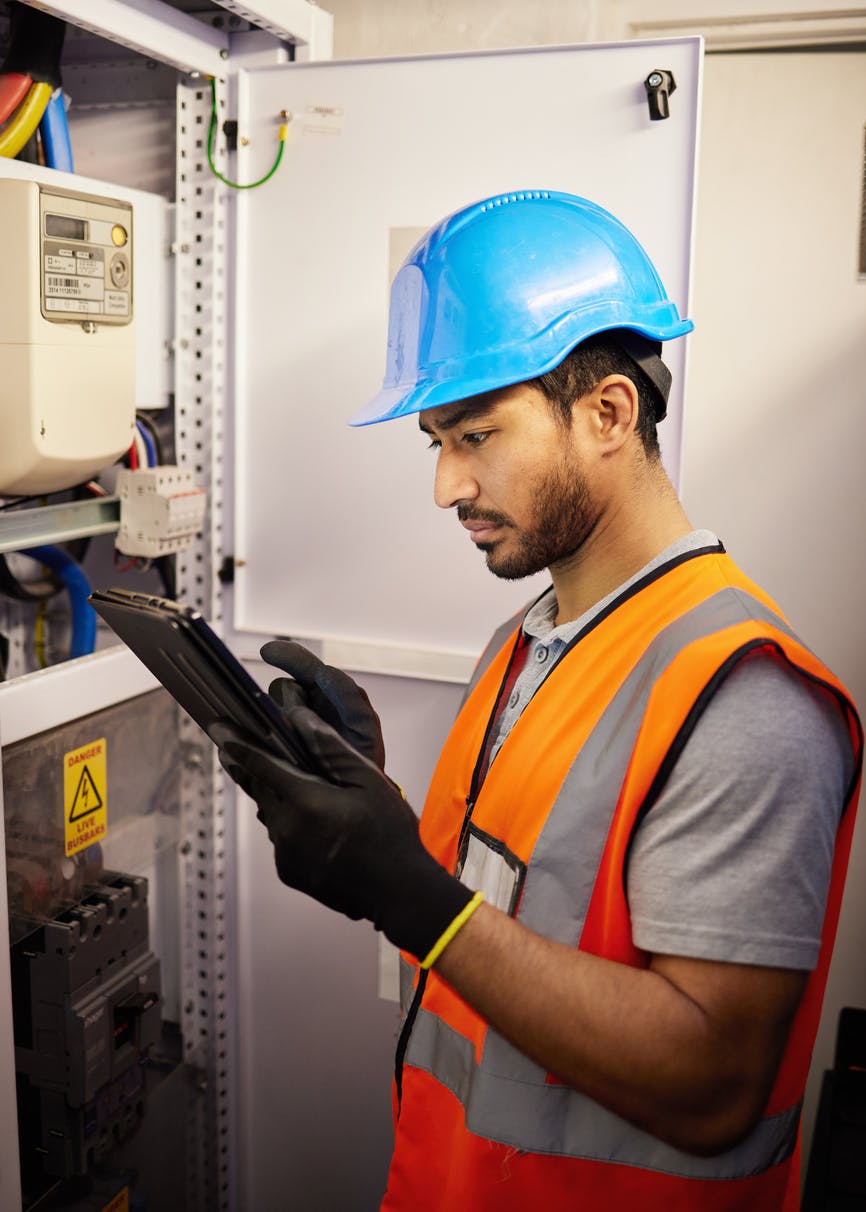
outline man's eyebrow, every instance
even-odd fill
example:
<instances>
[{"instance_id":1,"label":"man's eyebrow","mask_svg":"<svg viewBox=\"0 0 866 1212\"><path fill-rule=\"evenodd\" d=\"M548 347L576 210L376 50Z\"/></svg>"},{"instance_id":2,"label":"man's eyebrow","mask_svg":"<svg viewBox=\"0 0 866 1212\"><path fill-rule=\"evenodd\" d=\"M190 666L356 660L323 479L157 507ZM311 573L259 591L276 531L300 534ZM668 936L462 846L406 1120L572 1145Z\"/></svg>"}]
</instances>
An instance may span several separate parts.
<instances>
[{"instance_id":1,"label":"man's eyebrow","mask_svg":"<svg viewBox=\"0 0 866 1212\"><path fill-rule=\"evenodd\" d=\"M443 417L434 428L439 431L447 431L467 421L492 412L496 407L496 401L477 399L468 401L462 404L455 404L448 408ZM425 424L419 414L419 428L424 432L430 434L434 432L433 428Z\"/></svg>"}]
</instances>

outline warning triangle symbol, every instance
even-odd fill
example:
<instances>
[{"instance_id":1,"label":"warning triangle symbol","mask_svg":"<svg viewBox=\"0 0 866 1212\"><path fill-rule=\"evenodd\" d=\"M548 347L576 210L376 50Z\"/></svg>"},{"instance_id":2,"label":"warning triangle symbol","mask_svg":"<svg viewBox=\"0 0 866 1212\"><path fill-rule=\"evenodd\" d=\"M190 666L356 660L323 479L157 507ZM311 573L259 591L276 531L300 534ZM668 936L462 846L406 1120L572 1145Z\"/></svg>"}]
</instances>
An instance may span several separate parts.
<instances>
[{"instance_id":1,"label":"warning triangle symbol","mask_svg":"<svg viewBox=\"0 0 866 1212\"><path fill-rule=\"evenodd\" d=\"M102 808L103 802L88 768L85 763L80 777L71 808L69 818L70 823L74 822L83 818Z\"/></svg>"}]
</instances>

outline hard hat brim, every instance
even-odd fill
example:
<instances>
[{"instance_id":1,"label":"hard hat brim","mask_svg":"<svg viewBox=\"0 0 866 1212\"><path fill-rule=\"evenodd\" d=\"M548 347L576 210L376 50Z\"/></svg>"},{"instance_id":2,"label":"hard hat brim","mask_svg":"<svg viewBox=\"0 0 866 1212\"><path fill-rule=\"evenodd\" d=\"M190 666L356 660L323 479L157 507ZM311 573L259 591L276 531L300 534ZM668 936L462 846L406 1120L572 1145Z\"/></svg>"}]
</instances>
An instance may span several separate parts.
<instances>
[{"instance_id":1,"label":"hard hat brim","mask_svg":"<svg viewBox=\"0 0 866 1212\"><path fill-rule=\"evenodd\" d=\"M348 420L350 426L361 427L414 414L429 408L447 405L490 391L498 390L535 378L552 370L578 344L589 335L599 335L607 329L593 330L588 334L582 335L574 342L568 341L563 349L560 345L529 369L524 361L509 373L506 356L496 358L494 366L489 364L476 376L461 374L453 379L449 376L439 380L429 377L416 382L384 387L361 409ZM630 330L652 340L661 342L678 338L691 332L695 326L690 319L677 319L660 327L630 326Z\"/></svg>"}]
</instances>

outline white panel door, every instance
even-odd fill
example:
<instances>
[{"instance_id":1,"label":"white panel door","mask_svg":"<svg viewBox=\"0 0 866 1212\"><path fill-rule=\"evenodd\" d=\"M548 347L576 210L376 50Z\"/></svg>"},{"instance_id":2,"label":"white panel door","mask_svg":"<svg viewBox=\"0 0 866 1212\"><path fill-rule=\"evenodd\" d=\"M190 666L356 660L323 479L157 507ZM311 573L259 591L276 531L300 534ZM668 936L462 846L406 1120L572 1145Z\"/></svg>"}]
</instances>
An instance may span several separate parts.
<instances>
[{"instance_id":1,"label":"white panel door","mask_svg":"<svg viewBox=\"0 0 866 1212\"><path fill-rule=\"evenodd\" d=\"M384 367L390 273L421 230L463 205L496 192L550 187L588 196L620 216L643 241L682 312L687 312L701 49L699 38L657 42L395 60L308 64L251 71L241 85L241 129L249 133L252 160L270 161L279 110L293 114L283 162L272 180L238 200L235 625L238 629L341 641L340 660L348 666L436 676L437 669L467 671L491 630L539 590L539 584L496 582L452 516L432 504L433 461L412 417L358 431L345 422L379 387ZM677 386L662 441L667 465L678 478L685 341L667 347ZM644 80L655 67L673 70L677 85L668 120L650 121Z\"/></svg>"}]
</instances>

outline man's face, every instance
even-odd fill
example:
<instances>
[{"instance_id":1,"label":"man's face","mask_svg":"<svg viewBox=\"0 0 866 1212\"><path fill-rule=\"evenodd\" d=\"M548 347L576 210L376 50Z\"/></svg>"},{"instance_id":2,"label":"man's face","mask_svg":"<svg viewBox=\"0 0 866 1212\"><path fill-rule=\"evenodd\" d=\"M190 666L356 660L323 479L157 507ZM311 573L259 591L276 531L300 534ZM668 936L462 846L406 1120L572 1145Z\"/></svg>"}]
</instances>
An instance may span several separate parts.
<instances>
[{"instance_id":1,"label":"man's face","mask_svg":"<svg viewBox=\"0 0 866 1212\"><path fill-rule=\"evenodd\" d=\"M485 553L488 569L499 577L517 580L567 559L579 549L599 519L585 475L580 466L574 432L557 419L550 404L539 390L523 384L420 413L419 426L431 439L431 446L438 451L434 498L441 508L455 507L460 520L479 549Z\"/></svg>"}]
</instances>

